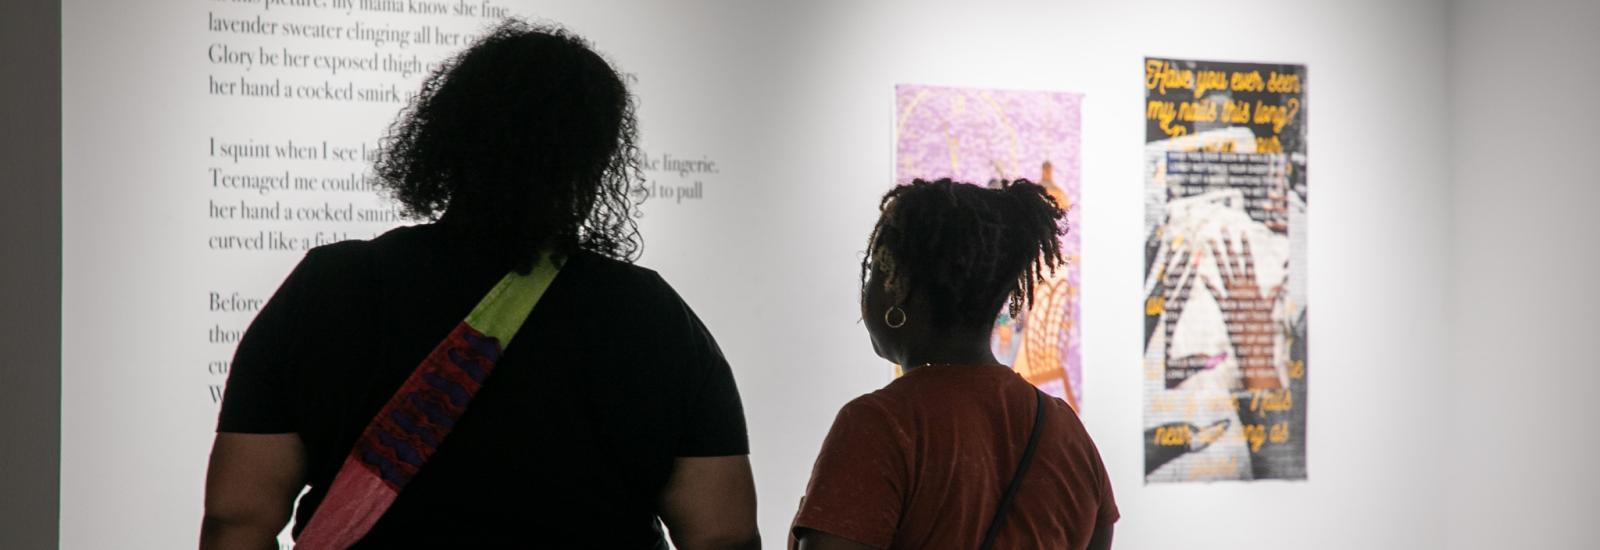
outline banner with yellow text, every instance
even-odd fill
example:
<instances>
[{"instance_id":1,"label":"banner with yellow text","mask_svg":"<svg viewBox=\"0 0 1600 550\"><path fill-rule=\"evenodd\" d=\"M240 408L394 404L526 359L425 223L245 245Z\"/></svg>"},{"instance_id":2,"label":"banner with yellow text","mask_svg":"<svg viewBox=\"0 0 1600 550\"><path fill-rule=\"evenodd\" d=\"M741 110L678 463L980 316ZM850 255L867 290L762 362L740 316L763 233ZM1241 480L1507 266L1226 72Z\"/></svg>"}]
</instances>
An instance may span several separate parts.
<instances>
[{"instance_id":1,"label":"banner with yellow text","mask_svg":"<svg viewBox=\"0 0 1600 550\"><path fill-rule=\"evenodd\" d=\"M1306 479L1307 355L1306 300L1307 155L1306 138L1306 68L1302 65L1239 63L1146 58L1145 210L1146 214L1144 404L1145 473L1146 483L1230 480Z\"/></svg>"}]
</instances>

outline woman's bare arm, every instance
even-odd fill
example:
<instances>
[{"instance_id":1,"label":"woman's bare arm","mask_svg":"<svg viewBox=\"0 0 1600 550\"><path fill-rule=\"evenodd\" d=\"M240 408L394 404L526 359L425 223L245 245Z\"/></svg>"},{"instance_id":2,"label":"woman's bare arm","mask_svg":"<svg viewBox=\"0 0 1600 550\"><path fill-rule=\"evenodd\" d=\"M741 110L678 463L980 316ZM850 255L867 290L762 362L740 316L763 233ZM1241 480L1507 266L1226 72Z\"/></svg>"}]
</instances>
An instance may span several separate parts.
<instances>
[{"instance_id":1,"label":"woman's bare arm","mask_svg":"<svg viewBox=\"0 0 1600 550\"><path fill-rule=\"evenodd\" d=\"M257 550L278 548L276 538L290 518L294 503L305 483L305 458L303 445L298 434L261 434L219 433L215 439L208 470L200 545L201 550Z\"/></svg>"},{"instance_id":2,"label":"woman's bare arm","mask_svg":"<svg viewBox=\"0 0 1600 550\"><path fill-rule=\"evenodd\" d=\"M721 457L681 457L676 459L674 470L661 497L660 516L668 528L675 545L682 550L752 550L760 548L760 539L756 524L756 496L748 456L725 456Z\"/></svg>"}]
</instances>

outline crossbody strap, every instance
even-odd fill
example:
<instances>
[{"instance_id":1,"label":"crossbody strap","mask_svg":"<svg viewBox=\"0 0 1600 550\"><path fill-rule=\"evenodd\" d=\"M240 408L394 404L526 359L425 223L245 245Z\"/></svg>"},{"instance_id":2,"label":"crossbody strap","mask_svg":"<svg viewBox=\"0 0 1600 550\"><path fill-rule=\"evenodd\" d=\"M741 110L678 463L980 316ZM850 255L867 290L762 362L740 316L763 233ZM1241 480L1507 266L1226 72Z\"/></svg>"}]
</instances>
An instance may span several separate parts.
<instances>
[{"instance_id":1,"label":"crossbody strap","mask_svg":"<svg viewBox=\"0 0 1600 550\"><path fill-rule=\"evenodd\" d=\"M561 269L547 253L528 274L508 273L484 296L464 320L457 324L416 368L366 426L329 487L328 492L295 544L303 550L344 550L362 539L436 451L493 371L507 347Z\"/></svg>"},{"instance_id":2,"label":"crossbody strap","mask_svg":"<svg viewBox=\"0 0 1600 550\"><path fill-rule=\"evenodd\" d=\"M990 523L980 548L986 550L992 548L1005 519L1013 505L1016 494L1032 462L1041 434L1046 412L1046 397L1042 391L1035 389L1036 397L1036 413L1032 431L1021 459L995 514Z\"/></svg>"}]
</instances>

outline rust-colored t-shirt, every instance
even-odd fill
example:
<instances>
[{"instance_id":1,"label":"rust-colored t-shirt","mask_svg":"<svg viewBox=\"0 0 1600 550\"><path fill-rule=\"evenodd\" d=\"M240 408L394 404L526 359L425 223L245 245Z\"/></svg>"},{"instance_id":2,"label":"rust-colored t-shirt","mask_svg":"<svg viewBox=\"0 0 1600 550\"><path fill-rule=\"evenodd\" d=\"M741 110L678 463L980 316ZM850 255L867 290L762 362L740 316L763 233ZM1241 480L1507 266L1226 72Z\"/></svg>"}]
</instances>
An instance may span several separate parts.
<instances>
[{"instance_id":1,"label":"rust-colored t-shirt","mask_svg":"<svg viewBox=\"0 0 1600 550\"><path fill-rule=\"evenodd\" d=\"M856 399L842 409L824 443L794 525L884 549L977 549L1021 458L1034 423L1037 399L1033 387L1006 366L938 366L917 368L883 389ZM1120 518L1109 481L1098 451L1075 412L1059 399L1047 399L1045 424L1034 458L996 542L996 548L1085 549L1095 529Z\"/></svg>"}]
</instances>

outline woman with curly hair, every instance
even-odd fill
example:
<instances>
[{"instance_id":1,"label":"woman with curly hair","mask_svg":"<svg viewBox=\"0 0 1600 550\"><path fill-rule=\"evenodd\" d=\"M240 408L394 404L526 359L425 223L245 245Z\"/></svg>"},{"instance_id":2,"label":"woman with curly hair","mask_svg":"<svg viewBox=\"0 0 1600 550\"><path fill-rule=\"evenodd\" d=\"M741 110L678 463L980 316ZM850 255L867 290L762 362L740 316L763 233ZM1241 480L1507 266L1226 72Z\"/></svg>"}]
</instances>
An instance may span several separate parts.
<instances>
[{"instance_id":1,"label":"woman with curly hair","mask_svg":"<svg viewBox=\"0 0 1600 550\"><path fill-rule=\"evenodd\" d=\"M844 406L825 440L795 522L790 545L805 550L1038 548L1083 550L1108 548L1118 514L1108 477L1097 450L1071 406L1039 391L993 356L989 337L1001 307L1009 302L1013 317L1032 299L1035 284L1062 263L1060 240L1064 213L1044 187L1020 179L991 189L944 180L915 182L892 189L885 197L862 264L861 312L876 353L903 368L905 376Z\"/></svg>"},{"instance_id":2,"label":"woman with curly hair","mask_svg":"<svg viewBox=\"0 0 1600 550\"><path fill-rule=\"evenodd\" d=\"M435 72L389 132L375 170L380 181L411 214L429 223L400 228L366 241L348 241L311 250L261 311L237 348L222 408L207 481L202 548L270 548L293 510L297 545L306 549L420 547L666 548L663 522L680 549L759 547L745 423L733 376L710 333L678 295L654 272L631 264L640 247L631 198L640 181L633 102L623 77L583 40L565 31L510 21L489 32Z\"/></svg>"}]
</instances>

